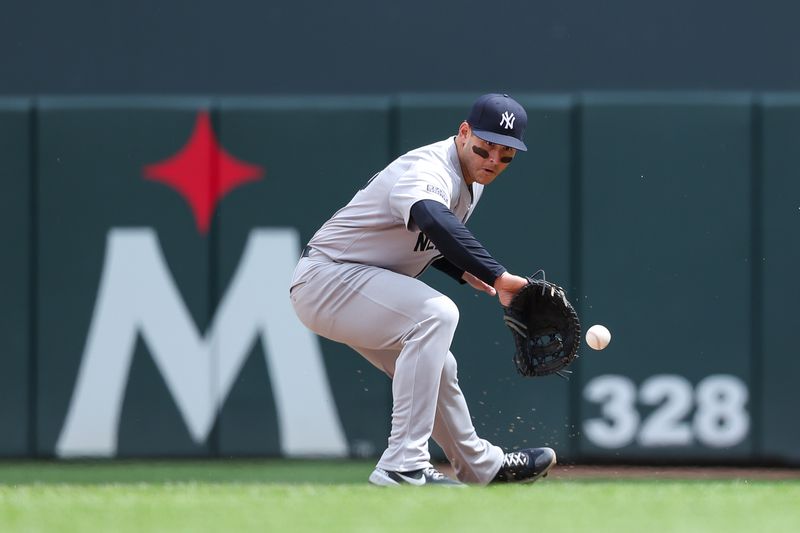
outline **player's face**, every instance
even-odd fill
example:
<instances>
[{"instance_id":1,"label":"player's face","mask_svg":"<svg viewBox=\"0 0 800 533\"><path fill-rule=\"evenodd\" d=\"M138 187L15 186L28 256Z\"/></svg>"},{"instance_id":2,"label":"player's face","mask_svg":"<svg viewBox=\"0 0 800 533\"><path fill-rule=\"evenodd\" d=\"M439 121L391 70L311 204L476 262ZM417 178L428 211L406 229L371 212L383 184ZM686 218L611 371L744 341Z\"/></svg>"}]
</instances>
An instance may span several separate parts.
<instances>
[{"instance_id":1,"label":"player's face","mask_svg":"<svg viewBox=\"0 0 800 533\"><path fill-rule=\"evenodd\" d=\"M461 158L462 169L464 173L465 181L470 185L475 182L485 185L490 184L500 173L504 171L515 155L516 149L486 141L473 134L467 125L459 131L459 139L462 143Z\"/></svg>"}]
</instances>

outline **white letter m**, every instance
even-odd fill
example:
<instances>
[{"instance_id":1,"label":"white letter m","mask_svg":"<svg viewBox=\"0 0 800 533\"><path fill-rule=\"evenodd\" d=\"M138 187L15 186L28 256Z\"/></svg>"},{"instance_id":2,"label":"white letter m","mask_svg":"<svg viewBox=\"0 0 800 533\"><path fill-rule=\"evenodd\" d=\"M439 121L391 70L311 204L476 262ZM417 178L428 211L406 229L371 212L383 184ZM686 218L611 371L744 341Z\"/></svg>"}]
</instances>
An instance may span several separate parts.
<instances>
[{"instance_id":1,"label":"white letter m","mask_svg":"<svg viewBox=\"0 0 800 533\"><path fill-rule=\"evenodd\" d=\"M297 320L287 295L290 278L300 249L298 233L292 229L255 229L250 235L241 260L206 335L201 336L171 276L154 231L148 228L112 229L108 236L104 267L93 317L70 406L55 450L59 457L89 456L110 457L116 455L120 415L137 335L141 334L180 411L195 442L204 442L256 338L261 339L275 400L282 453L287 456L346 456L347 445L332 395L316 337Z\"/></svg>"}]
</instances>

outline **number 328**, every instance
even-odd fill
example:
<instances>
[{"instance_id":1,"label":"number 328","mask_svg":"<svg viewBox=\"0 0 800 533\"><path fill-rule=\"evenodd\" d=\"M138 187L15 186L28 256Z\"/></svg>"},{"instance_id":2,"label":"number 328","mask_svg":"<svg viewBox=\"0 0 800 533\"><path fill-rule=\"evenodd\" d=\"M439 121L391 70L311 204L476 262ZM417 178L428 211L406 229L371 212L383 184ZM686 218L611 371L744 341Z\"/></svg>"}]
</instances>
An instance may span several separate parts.
<instances>
[{"instance_id":1,"label":"number 328","mask_svg":"<svg viewBox=\"0 0 800 533\"><path fill-rule=\"evenodd\" d=\"M585 420L582 431L591 443L604 448L622 448L636 442L643 447L690 446L696 441L705 446L717 448L735 446L747 436L750 426L750 416L746 409L749 393L746 385L736 376L721 374L707 376L693 388L691 383L680 375L653 375L643 382L638 390L631 379L620 375L602 375L589 380L583 391L584 400L601 405L601 417ZM643 421L637 409L637 403L656 407ZM688 421L688 416L694 407L694 416Z\"/></svg>"}]
</instances>

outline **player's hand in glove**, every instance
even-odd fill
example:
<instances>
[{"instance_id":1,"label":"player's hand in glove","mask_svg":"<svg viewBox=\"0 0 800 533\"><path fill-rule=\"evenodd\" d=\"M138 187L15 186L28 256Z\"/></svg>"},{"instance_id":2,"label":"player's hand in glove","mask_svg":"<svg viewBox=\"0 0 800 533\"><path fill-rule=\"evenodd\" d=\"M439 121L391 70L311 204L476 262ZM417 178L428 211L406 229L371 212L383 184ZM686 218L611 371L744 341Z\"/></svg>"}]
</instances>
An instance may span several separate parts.
<instances>
[{"instance_id":1,"label":"player's hand in glove","mask_svg":"<svg viewBox=\"0 0 800 533\"><path fill-rule=\"evenodd\" d=\"M495 280L494 287L496 289L500 302L503 307L507 307L519 290L526 286L528 283L528 279L505 272Z\"/></svg>"},{"instance_id":2,"label":"player's hand in glove","mask_svg":"<svg viewBox=\"0 0 800 533\"><path fill-rule=\"evenodd\" d=\"M564 378L569 371L564 369L576 358L580 339L580 324L578 316L562 288L545 280L543 271L539 271L542 275L542 279L528 278L521 278L525 284L508 303L504 305L504 321L511 331L515 342L514 362L519 373L525 376L541 376L555 373ZM503 302L501 289L496 281L495 285Z\"/></svg>"}]
</instances>

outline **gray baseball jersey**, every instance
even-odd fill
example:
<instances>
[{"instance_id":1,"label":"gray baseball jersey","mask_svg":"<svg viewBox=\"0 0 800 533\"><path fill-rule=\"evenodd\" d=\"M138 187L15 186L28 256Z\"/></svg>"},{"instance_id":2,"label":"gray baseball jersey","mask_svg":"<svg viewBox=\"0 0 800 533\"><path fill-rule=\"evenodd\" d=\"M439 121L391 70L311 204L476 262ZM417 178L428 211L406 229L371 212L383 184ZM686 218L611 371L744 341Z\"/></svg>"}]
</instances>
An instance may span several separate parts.
<instances>
[{"instance_id":1,"label":"gray baseball jersey","mask_svg":"<svg viewBox=\"0 0 800 533\"><path fill-rule=\"evenodd\" d=\"M422 273L440 254L429 240L410 221L410 211L413 204L421 200L430 199L446 205L463 223L469 218L483 191L483 185L474 182L471 193L462 176L454 139L450 138L407 152L376 175L352 199L319 229L308 244L335 261L373 265L414 277Z\"/></svg>"}]
</instances>

